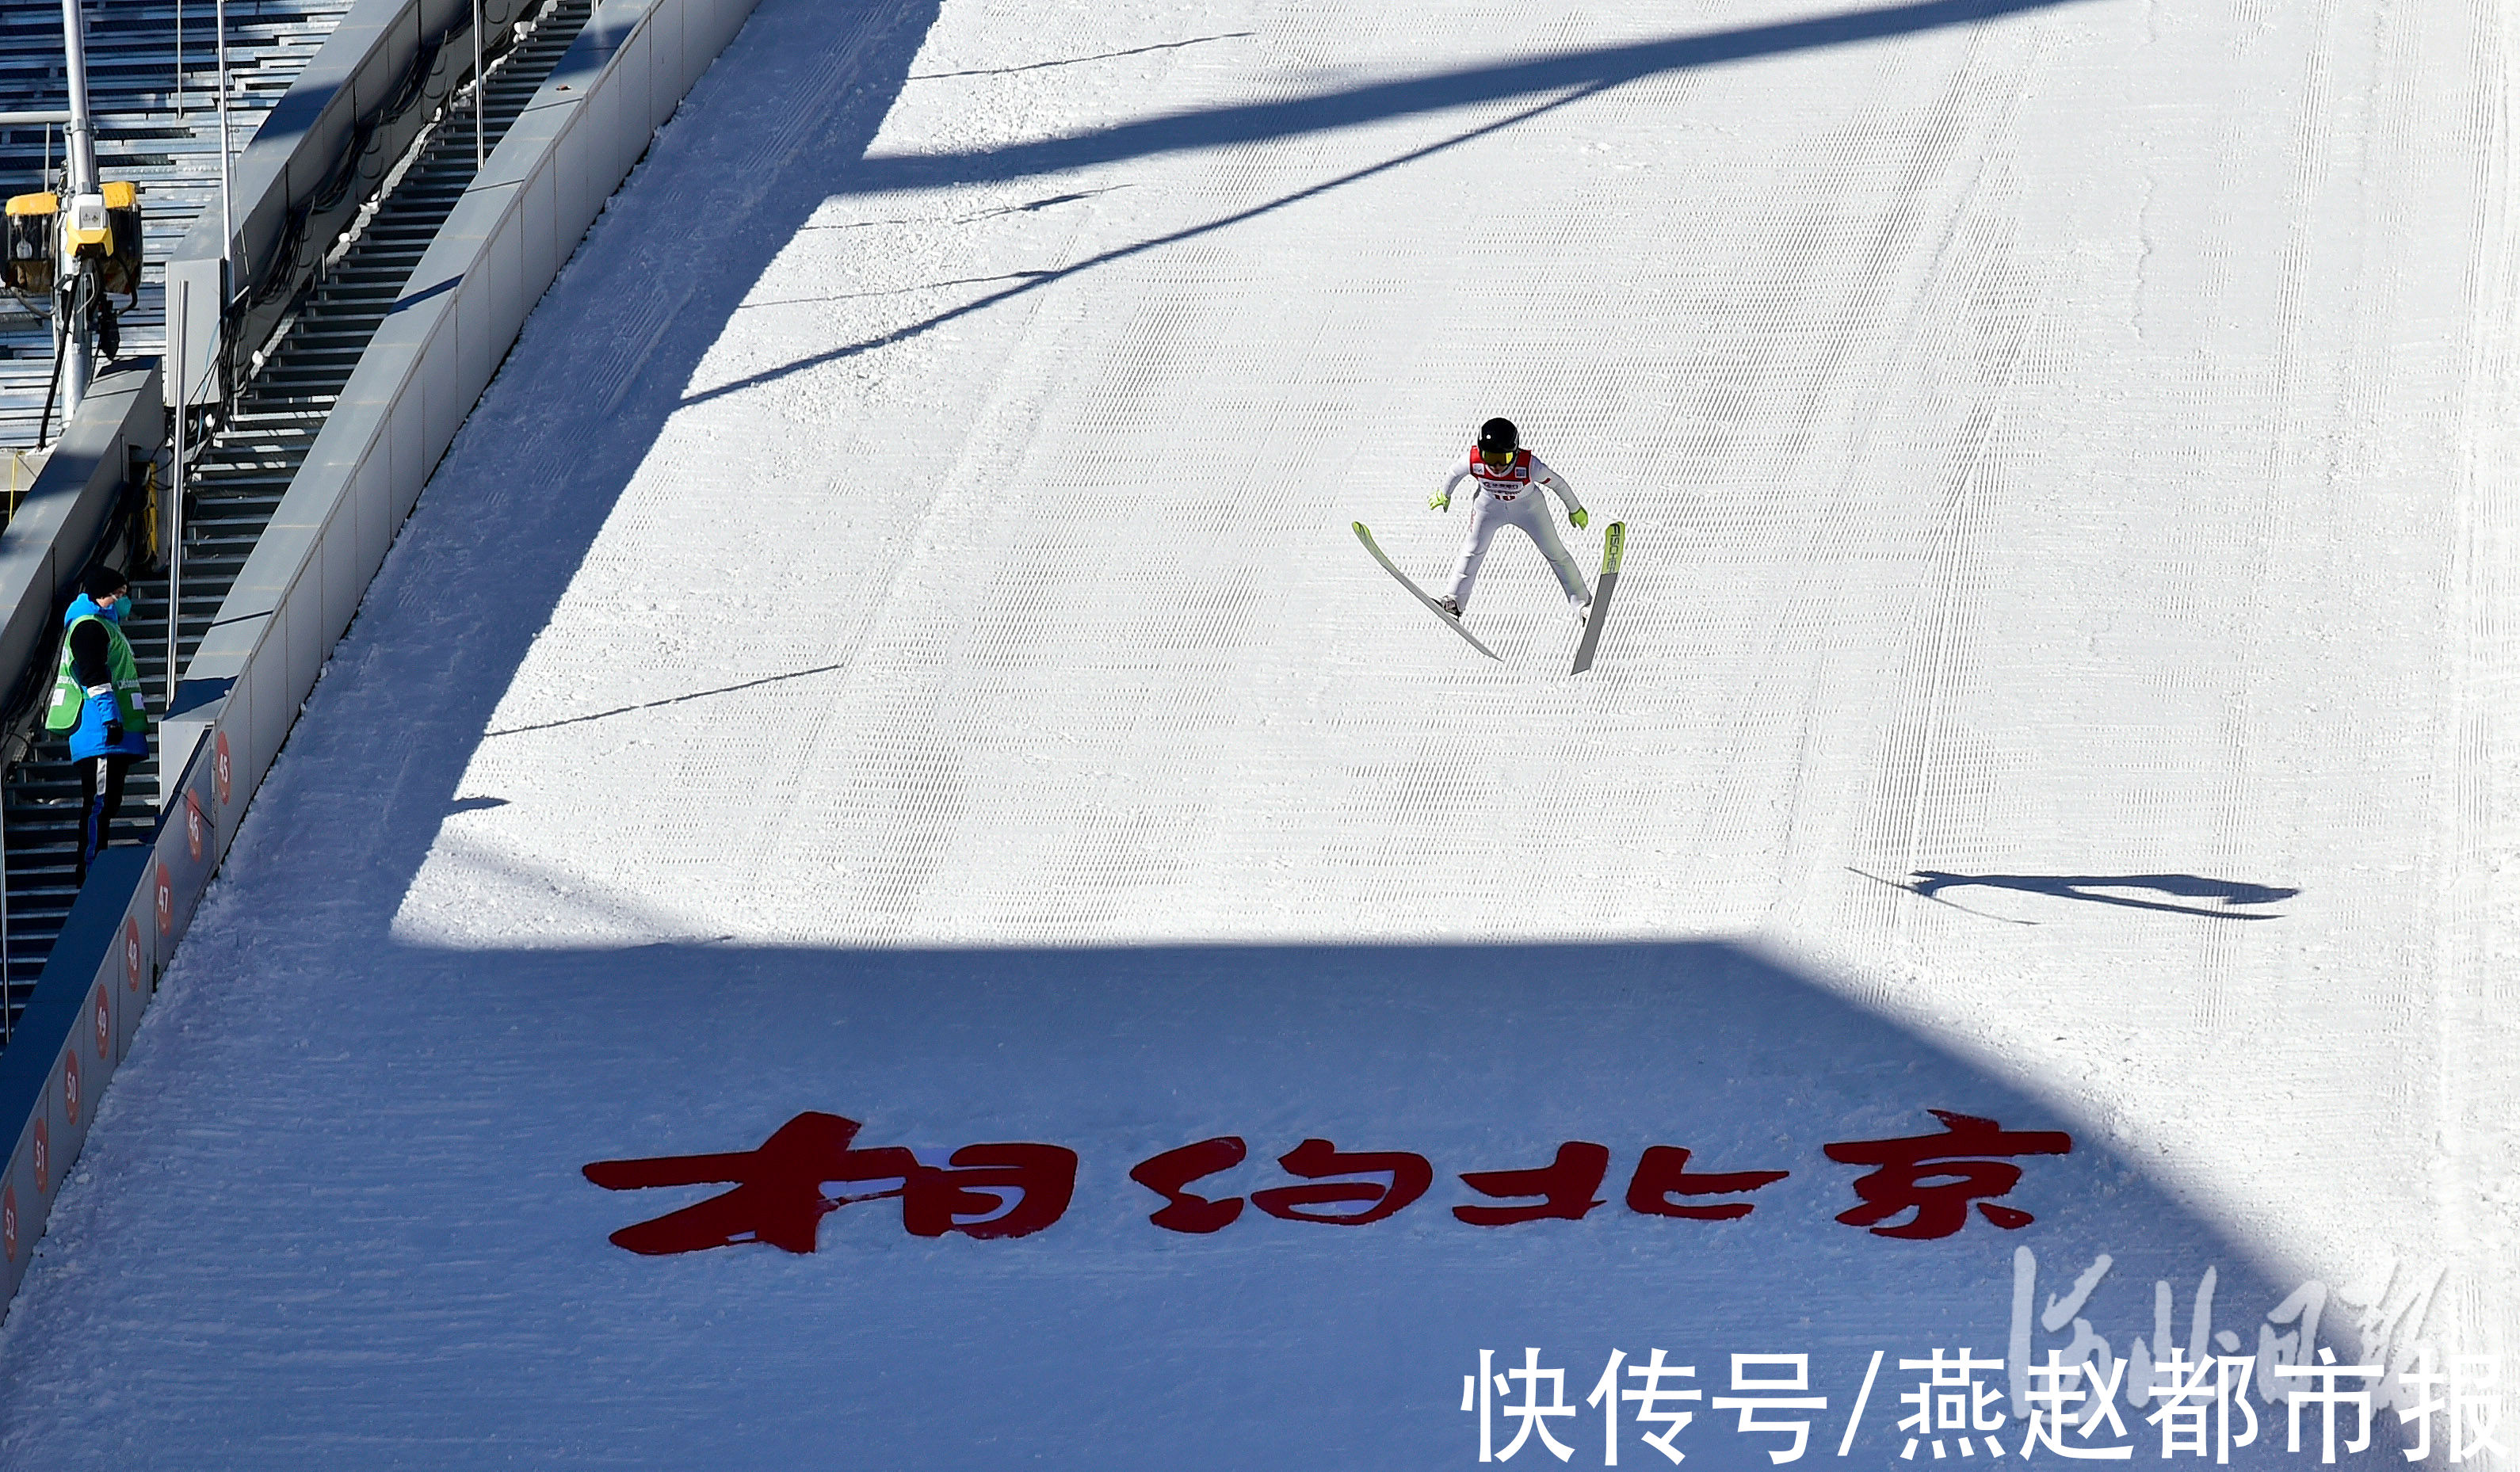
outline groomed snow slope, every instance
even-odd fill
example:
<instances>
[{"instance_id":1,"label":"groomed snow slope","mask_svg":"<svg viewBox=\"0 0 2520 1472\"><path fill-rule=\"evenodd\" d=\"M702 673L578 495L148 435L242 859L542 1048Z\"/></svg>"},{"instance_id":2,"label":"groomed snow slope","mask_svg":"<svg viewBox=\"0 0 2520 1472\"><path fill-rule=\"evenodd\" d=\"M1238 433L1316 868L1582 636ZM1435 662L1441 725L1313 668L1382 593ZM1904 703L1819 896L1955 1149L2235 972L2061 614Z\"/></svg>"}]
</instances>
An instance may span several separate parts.
<instances>
[{"instance_id":1,"label":"groomed snow slope","mask_svg":"<svg viewBox=\"0 0 2520 1472\"><path fill-rule=\"evenodd\" d=\"M2117 1262L2091 1315L2121 1355L2219 1264L2218 1323L2249 1354L2293 1287L2317 1279L2340 1354L2503 1349L2520 1176L2510 1137L2513 814L2507 15L2490 3L1499 4L764 3L580 248L434 479L253 811L113 1092L0 1343L5 1465L1434 1466L1477 1461L1462 1375L1540 1344L1579 1404L1609 1348L1688 1352L1718 1396L1729 1352L1810 1352L1831 1405L1812 1443L1830 1453L1869 1350L2004 1349L2018 1246L2035 1249L2041 1305L2102 1251ZM577 1175L590 1160L747 1149L805 1109L867 1121L863 1145L1058 1141L1085 1157L1070 1216L1024 1241L907 1238L877 1202L830 1218L813 1257L756 1244L649 1260L603 1237L707 1192L607 1193ZM1595 510L1579 561L1624 517L1630 557L1597 671L1563 675L1572 629L1538 557L1507 533L1469 609L1492 665L1408 602L1354 543L1352 519L1433 584L1464 530L1425 502L1487 415L1508 414ZM1247 1135L1246 1191L1301 1137L1430 1156L1438 1185L1408 1217L1353 1233L1259 1216L1205 1238L1164 1233L1126 1167L1174 1144ZM2020 1159L2033 1227L1894 1243L1830 1220L1856 1201L1822 1144L1931 1132L1930 1107L2073 1134L2073 1156ZM1460 1172L1539 1166L1566 1139L1610 1142L1609 1205L1585 1220L1482 1231L1452 1219ZM1791 1169L1751 1217L1715 1227L1627 1213L1626 1174L1648 1143L1695 1147L1710 1170ZM1701 1408L1698 1466L1767 1466L1766 1447ZM1860 1450L1891 1457L1889 1369ZM2369 1323L2431 1283L2422 1322Z\"/></svg>"}]
</instances>

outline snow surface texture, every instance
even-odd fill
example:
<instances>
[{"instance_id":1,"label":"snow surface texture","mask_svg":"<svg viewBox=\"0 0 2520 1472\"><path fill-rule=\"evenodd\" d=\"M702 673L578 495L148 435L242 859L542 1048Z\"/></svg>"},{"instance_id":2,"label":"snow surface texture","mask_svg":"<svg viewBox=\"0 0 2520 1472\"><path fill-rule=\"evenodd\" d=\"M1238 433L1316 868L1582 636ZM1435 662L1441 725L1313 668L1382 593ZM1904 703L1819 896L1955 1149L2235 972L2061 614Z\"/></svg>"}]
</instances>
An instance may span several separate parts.
<instances>
[{"instance_id":1,"label":"snow surface texture","mask_svg":"<svg viewBox=\"0 0 2520 1472\"><path fill-rule=\"evenodd\" d=\"M1462 1376L1539 1345L1579 1405L1609 1350L1670 1349L1720 1396L1731 1352L1809 1352L1828 1458L1871 1350L1890 1353L1857 1454L1894 1457L1898 1356L2005 1349L2019 1247L2036 1254L2040 1308L2102 1252L2115 1263L2083 1312L2116 1354L2188 1324L2203 1271L2219 1270L2213 1323L2249 1354L2312 1280L2339 1354L2511 1353L2513 863L2507 17L2492 4L1787 3L1597 6L766 2L590 235L445 461L261 795L112 1092L0 1341L0 1465L1425 1467L1477 1462ZM892 1202L844 1207L810 1257L754 1244L652 1260L604 1238L708 1191L606 1192L577 1174L591 1160L750 1148L805 1109L866 1121L865 1145L1054 1141L1084 1157L1067 1218L1021 1241L909 1238ZM1448 567L1463 523L1423 508L1479 419L1504 412L1563 473L1631 545L1598 670L1564 677L1573 631L1539 558L1506 540L1468 615L1507 662L1484 661L1394 589L1347 531L1360 518L1422 580ZM2032 1227L1897 1243L1832 1221L1856 1201L1822 1143L1929 1133L1933 1107L2074 1134L2073 1156L2021 1161ZM1260 1217L1199 1238L1151 1227L1132 1162L1229 1133L1253 1158L1207 1194L1285 1183L1269 1160L1307 1137L1430 1157L1437 1187L1403 1217L1353 1231ZM1468 1227L1458 1172L1540 1166L1569 1138L1612 1146L1606 1205L1583 1221ZM1685 1144L1711 1170L1789 1169L1737 1223L1655 1221L1619 1200L1639 1149ZM1769 1446L1700 1405L1695 1466L1767 1466ZM1598 1420L1553 1428L1598 1465Z\"/></svg>"}]
</instances>

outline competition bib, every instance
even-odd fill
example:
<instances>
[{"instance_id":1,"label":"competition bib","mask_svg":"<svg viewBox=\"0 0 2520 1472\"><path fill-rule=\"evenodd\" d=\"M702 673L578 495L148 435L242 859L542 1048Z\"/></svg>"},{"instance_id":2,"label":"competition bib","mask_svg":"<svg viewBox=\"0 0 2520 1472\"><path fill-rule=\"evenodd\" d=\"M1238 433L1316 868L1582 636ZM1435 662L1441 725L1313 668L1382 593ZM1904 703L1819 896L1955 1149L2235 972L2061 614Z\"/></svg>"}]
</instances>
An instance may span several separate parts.
<instances>
[{"instance_id":1,"label":"competition bib","mask_svg":"<svg viewBox=\"0 0 2520 1472\"><path fill-rule=\"evenodd\" d=\"M1492 499L1503 502L1511 502L1530 487L1532 455L1526 450L1517 451L1510 466L1501 468L1488 466L1474 447L1470 454L1470 470L1480 489Z\"/></svg>"}]
</instances>

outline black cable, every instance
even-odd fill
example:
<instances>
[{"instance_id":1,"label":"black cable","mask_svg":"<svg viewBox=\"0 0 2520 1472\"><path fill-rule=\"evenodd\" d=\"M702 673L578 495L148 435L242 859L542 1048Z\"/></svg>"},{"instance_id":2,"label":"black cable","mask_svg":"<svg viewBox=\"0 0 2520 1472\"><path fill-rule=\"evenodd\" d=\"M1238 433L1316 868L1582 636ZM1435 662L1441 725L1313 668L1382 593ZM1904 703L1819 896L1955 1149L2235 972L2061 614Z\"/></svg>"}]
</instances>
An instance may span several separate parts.
<instances>
[{"instance_id":1,"label":"black cable","mask_svg":"<svg viewBox=\"0 0 2520 1472\"><path fill-rule=\"evenodd\" d=\"M39 421L36 448L40 450L45 446L50 414L54 405L59 385L66 347L66 334L58 319L55 324L54 361Z\"/></svg>"}]
</instances>

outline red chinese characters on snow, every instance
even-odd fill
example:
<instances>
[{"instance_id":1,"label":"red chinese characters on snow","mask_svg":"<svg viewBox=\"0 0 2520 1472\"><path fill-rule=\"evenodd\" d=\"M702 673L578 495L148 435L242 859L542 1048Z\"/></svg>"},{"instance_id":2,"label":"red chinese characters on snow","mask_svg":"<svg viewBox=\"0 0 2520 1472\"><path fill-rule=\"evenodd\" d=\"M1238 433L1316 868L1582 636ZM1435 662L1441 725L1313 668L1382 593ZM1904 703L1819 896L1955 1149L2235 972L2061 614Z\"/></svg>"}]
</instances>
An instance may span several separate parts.
<instances>
[{"instance_id":1,"label":"red chinese characters on snow","mask_svg":"<svg viewBox=\"0 0 2520 1472\"><path fill-rule=\"evenodd\" d=\"M1509 1206L1457 1206L1454 1217L1472 1226L1501 1227L1547 1219L1579 1220L1603 1202L1594 1196L1606 1175L1610 1154L1606 1145L1571 1140L1560 1146L1552 1165L1540 1169L1464 1173L1462 1180L1479 1194L1497 1198L1540 1198L1537 1204Z\"/></svg>"},{"instance_id":2,"label":"red chinese characters on snow","mask_svg":"<svg viewBox=\"0 0 2520 1472\"><path fill-rule=\"evenodd\" d=\"M1062 1218L1073 1196L1079 1156L1060 1146L1020 1141L965 1145L935 1167L898 1146L858 1148L856 1121L811 1111L798 1115L751 1151L596 1162L583 1168L588 1180L610 1190L723 1183L733 1188L697 1204L614 1232L609 1240L633 1252L667 1255L758 1240L800 1254L815 1251L820 1219L846 1204L899 1198L904 1229L917 1236L1016 1237L1038 1232ZM1248 1144L1229 1135L1160 1152L1131 1168L1130 1177L1165 1203L1147 1219L1157 1227L1188 1234L1216 1233L1242 1218L1246 1204L1281 1220L1346 1227L1368 1226L1392 1217L1422 1198L1434 1182L1433 1163L1413 1151L1344 1150L1328 1138L1307 1138L1276 1159L1282 1172L1298 1182L1230 1196L1192 1187L1246 1162ZM1972 1205L1994 1226L2013 1230L2034 1221L2029 1213L1989 1200L2009 1193L2024 1174L2009 1156L2069 1153L2072 1139L2062 1132L2007 1131L1993 1120L1936 1110L1943 1135L1826 1144L1828 1160L1874 1168L1850 1184L1862 1203L1835 1220L1888 1238L1936 1239L1958 1233ZM1461 1173L1460 1181L1488 1202L1451 1208L1462 1223L1494 1229L1548 1220L1579 1221L1600 1206L1612 1151L1598 1142L1565 1141L1547 1166ZM1644 1149L1625 1188L1625 1205L1637 1215L1698 1221L1739 1220L1755 1209L1744 1197L1790 1176L1783 1170L1692 1171L1690 1149L1657 1144ZM827 1194L827 1187L885 1183L886 1188Z\"/></svg>"},{"instance_id":3,"label":"red chinese characters on snow","mask_svg":"<svg viewBox=\"0 0 2520 1472\"><path fill-rule=\"evenodd\" d=\"M1960 1230L1972 1200L1989 1223L2005 1229L2018 1229L2035 1220L2029 1213L1978 1199L2007 1194L2023 1176L2021 1168L1997 1158L2027 1154L2065 1154L2071 1150L2071 1137L2063 1132L2006 1132L1994 1120L1932 1109L1947 1134L1884 1140L1830 1143L1822 1151L1830 1160L1877 1167L1852 1184L1866 1204L1838 1215L1837 1222L1868 1227L1878 1236L1916 1239L1944 1238ZM1914 1215L1905 1224L1887 1227L1874 1225L1912 1208Z\"/></svg>"},{"instance_id":4,"label":"red chinese characters on snow","mask_svg":"<svg viewBox=\"0 0 2520 1472\"><path fill-rule=\"evenodd\" d=\"M1280 1166L1293 1177L1332 1182L1254 1191L1251 1201L1265 1213L1285 1220L1359 1227L1388 1218L1420 1198L1432 1183L1432 1165L1422 1156L1407 1152L1341 1152L1326 1139L1308 1138L1279 1159ZM1388 1182L1333 1179L1376 1175L1389 1176ZM1359 1208L1352 1211L1329 1210L1345 1202Z\"/></svg>"},{"instance_id":5,"label":"red chinese characters on snow","mask_svg":"<svg viewBox=\"0 0 2520 1472\"><path fill-rule=\"evenodd\" d=\"M1240 1137L1225 1137L1203 1140L1158 1154L1131 1169L1131 1178L1167 1200L1168 1204L1148 1217L1155 1226L1190 1234L1211 1234L1238 1220L1246 1203L1238 1196L1218 1200L1185 1190L1191 1182L1239 1165L1247 1156L1246 1144Z\"/></svg>"},{"instance_id":6,"label":"red chinese characters on snow","mask_svg":"<svg viewBox=\"0 0 2520 1472\"><path fill-rule=\"evenodd\" d=\"M1072 1195L1078 1156L1060 1146L1026 1143L971 1144L956 1150L943 1168L923 1165L905 1147L853 1148L859 1122L809 1111L793 1118L754 1151L596 1162L582 1168L588 1180L610 1190L727 1182L736 1188L685 1209L615 1231L608 1240L633 1252L661 1256L756 1240L799 1254L815 1251L820 1219L844 1204L899 1197L907 1231L931 1238L952 1231L978 1238L1014 1237L1038 1231L1062 1216ZM826 1196L825 1183L899 1182L889 1189Z\"/></svg>"},{"instance_id":7,"label":"red chinese characters on snow","mask_svg":"<svg viewBox=\"0 0 2520 1472\"><path fill-rule=\"evenodd\" d=\"M1389 1182L1347 1180L1326 1184L1255 1190L1249 1201L1268 1214L1288 1220L1356 1227L1386 1219L1421 1197L1431 1184L1434 1170L1426 1157L1407 1152L1341 1152L1329 1141L1313 1137L1278 1159L1287 1174L1311 1180L1382 1176ZM1462 1173L1461 1180L1477 1194L1515 1204L1456 1206L1452 1215L1470 1226L1498 1227L1550 1219L1579 1220L1603 1203L1596 1194L1607 1176L1611 1151L1600 1143L1568 1140L1545 1168ZM1238 1197L1212 1198L1187 1189L1192 1183L1242 1163L1248 1150L1240 1137L1221 1137L1164 1152L1135 1167L1130 1176L1168 1202L1148 1219L1157 1227L1187 1233L1213 1233L1238 1219L1245 1203ZM1691 1174L1685 1170L1690 1151L1656 1145L1646 1151L1628 1189L1627 1202L1639 1214L1719 1220L1749 1215L1749 1202L1684 1206L1667 1203L1670 1194L1714 1195L1743 1193L1786 1178L1783 1171ZM1305 1210L1354 1202L1356 1211Z\"/></svg>"},{"instance_id":8,"label":"red chinese characters on snow","mask_svg":"<svg viewBox=\"0 0 2520 1472\"><path fill-rule=\"evenodd\" d=\"M1641 1214L1698 1220L1732 1220L1750 1215L1753 1203L1736 1201L1706 1204L1682 1204L1669 1199L1674 1196L1705 1197L1746 1193L1788 1177L1784 1171L1695 1173L1687 1170L1691 1152L1678 1147L1658 1145L1646 1148L1625 1197L1630 1208Z\"/></svg>"},{"instance_id":9,"label":"red chinese characters on snow","mask_svg":"<svg viewBox=\"0 0 2520 1472\"><path fill-rule=\"evenodd\" d=\"M1292 1177L1321 1183L1254 1191L1249 1201L1265 1213L1284 1220L1360 1227L1386 1219L1418 1200L1432 1184L1433 1169L1426 1157L1409 1152L1344 1152L1328 1139L1308 1138L1278 1159L1280 1167ZM1152 1225L1188 1234L1211 1234L1239 1219L1245 1204L1241 1197L1213 1198L1186 1189L1192 1183L1240 1164L1247 1156L1247 1144L1238 1137L1218 1137L1167 1151L1140 1163L1129 1172L1133 1179L1168 1202L1148 1217Z\"/></svg>"}]
</instances>

